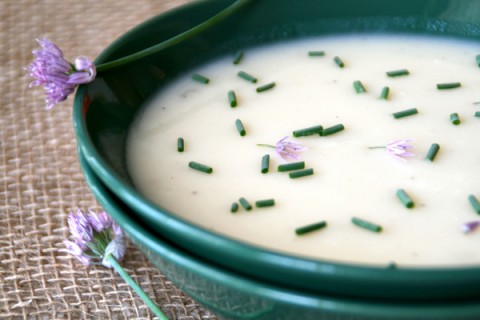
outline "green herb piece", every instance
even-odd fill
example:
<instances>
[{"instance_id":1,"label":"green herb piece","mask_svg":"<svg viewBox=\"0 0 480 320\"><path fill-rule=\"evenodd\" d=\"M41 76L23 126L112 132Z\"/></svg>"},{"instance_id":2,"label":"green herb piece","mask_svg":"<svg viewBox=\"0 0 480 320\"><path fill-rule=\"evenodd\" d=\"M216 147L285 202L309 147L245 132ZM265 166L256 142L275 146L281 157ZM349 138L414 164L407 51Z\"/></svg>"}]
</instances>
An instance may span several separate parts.
<instances>
[{"instance_id":1,"label":"green herb piece","mask_svg":"<svg viewBox=\"0 0 480 320\"><path fill-rule=\"evenodd\" d=\"M476 117L480 117L480 111L476 111L474 115Z\"/></svg>"},{"instance_id":2,"label":"green herb piece","mask_svg":"<svg viewBox=\"0 0 480 320\"><path fill-rule=\"evenodd\" d=\"M441 90L450 89L461 87L461 83L459 82L453 82L451 83L441 83L437 84L437 89Z\"/></svg>"},{"instance_id":3,"label":"green herb piece","mask_svg":"<svg viewBox=\"0 0 480 320\"><path fill-rule=\"evenodd\" d=\"M303 161L299 162L296 162L284 164L282 164L278 166L278 170L279 172L283 172L295 170L304 169L305 167L305 162Z\"/></svg>"},{"instance_id":4,"label":"green herb piece","mask_svg":"<svg viewBox=\"0 0 480 320\"><path fill-rule=\"evenodd\" d=\"M213 168L209 166L193 161L190 161L189 163L189 167L196 170L206 173L210 174L213 172Z\"/></svg>"},{"instance_id":5,"label":"green herb piece","mask_svg":"<svg viewBox=\"0 0 480 320\"><path fill-rule=\"evenodd\" d=\"M380 99L388 100L390 89L388 86L384 86L386 87L383 87L380 95Z\"/></svg>"},{"instance_id":6,"label":"green herb piece","mask_svg":"<svg viewBox=\"0 0 480 320\"><path fill-rule=\"evenodd\" d=\"M316 134L320 134L323 129L324 128L320 125L316 125L318 126L307 127L309 128L300 129L293 131L292 134L295 137L299 137L312 135Z\"/></svg>"},{"instance_id":7,"label":"green herb piece","mask_svg":"<svg viewBox=\"0 0 480 320\"><path fill-rule=\"evenodd\" d=\"M239 64L243 57L243 52L241 51L237 51L235 55L233 60L233 64Z\"/></svg>"},{"instance_id":8,"label":"green herb piece","mask_svg":"<svg viewBox=\"0 0 480 320\"><path fill-rule=\"evenodd\" d=\"M181 137L180 136L177 140L177 151L179 152L183 152L184 150L184 139Z\"/></svg>"},{"instance_id":9,"label":"green herb piece","mask_svg":"<svg viewBox=\"0 0 480 320\"><path fill-rule=\"evenodd\" d=\"M399 199L404 205L407 208L413 208L414 206L414 202L406 192L404 189L398 189L396 192L396 194Z\"/></svg>"},{"instance_id":10,"label":"green herb piece","mask_svg":"<svg viewBox=\"0 0 480 320\"><path fill-rule=\"evenodd\" d=\"M407 109L402 111L396 112L392 114L395 119L397 119L405 117L419 113L417 112L419 111L415 108L410 108L412 109Z\"/></svg>"},{"instance_id":11,"label":"green herb piece","mask_svg":"<svg viewBox=\"0 0 480 320\"><path fill-rule=\"evenodd\" d=\"M246 80L252 83L256 83L257 82L257 78L243 71L239 71L237 74L237 75L245 80Z\"/></svg>"},{"instance_id":12,"label":"green herb piece","mask_svg":"<svg viewBox=\"0 0 480 320\"><path fill-rule=\"evenodd\" d=\"M358 93L362 93L366 92L366 90L364 86L363 85L360 80L357 80L353 82L353 86L356 92Z\"/></svg>"},{"instance_id":13,"label":"green herb piece","mask_svg":"<svg viewBox=\"0 0 480 320\"><path fill-rule=\"evenodd\" d=\"M274 199L266 199L264 200L259 200L255 202L256 207L258 208L274 206L275 204L275 203Z\"/></svg>"},{"instance_id":14,"label":"green herb piece","mask_svg":"<svg viewBox=\"0 0 480 320\"><path fill-rule=\"evenodd\" d=\"M341 68L343 68L345 65L343 61L340 57L336 56L334 57L334 61L337 65L338 66Z\"/></svg>"},{"instance_id":15,"label":"green herb piece","mask_svg":"<svg viewBox=\"0 0 480 320\"><path fill-rule=\"evenodd\" d=\"M409 71L406 69L398 69L400 70L387 71L386 73L388 77L395 77L409 75Z\"/></svg>"},{"instance_id":16,"label":"green herb piece","mask_svg":"<svg viewBox=\"0 0 480 320\"><path fill-rule=\"evenodd\" d=\"M240 136L244 136L246 135L246 131L241 120L240 119L236 119L235 124L238 131L240 135Z\"/></svg>"},{"instance_id":17,"label":"green herb piece","mask_svg":"<svg viewBox=\"0 0 480 320\"><path fill-rule=\"evenodd\" d=\"M274 86L275 88L276 83L274 82L272 82L258 87L256 88L256 92L259 93L272 89Z\"/></svg>"},{"instance_id":18,"label":"green herb piece","mask_svg":"<svg viewBox=\"0 0 480 320\"><path fill-rule=\"evenodd\" d=\"M208 84L210 80L206 77L200 74L195 73L195 74L192 75L192 79L200 83L207 84Z\"/></svg>"},{"instance_id":19,"label":"green herb piece","mask_svg":"<svg viewBox=\"0 0 480 320\"><path fill-rule=\"evenodd\" d=\"M476 55L475 59L478 66L480 67L480 54Z\"/></svg>"},{"instance_id":20,"label":"green herb piece","mask_svg":"<svg viewBox=\"0 0 480 320\"><path fill-rule=\"evenodd\" d=\"M292 179L294 179L311 175L315 174L313 168L310 168L308 169L293 171L289 173L289 177Z\"/></svg>"},{"instance_id":21,"label":"green herb piece","mask_svg":"<svg viewBox=\"0 0 480 320\"><path fill-rule=\"evenodd\" d=\"M477 214L480 214L480 203L478 199L473 195L469 195L468 198L469 201L471 205Z\"/></svg>"},{"instance_id":22,"label":"green herb piece","mask_svg":"<svg viewBox=\"0 0 480 320\"><path fill-rule=\"evenodd\" d=\"M232 213L236 213L238 210L239 206L237 202L233 202L231 205L230 212Z\"/></svg>"},{"instance_id":23,"label":"green herb piece","mask_svg":"<svg viewBox=\"0 0 480 320\"><path fill-rule=\"evenodd\" d=\"M455 125L459 125L461 123L458 113L454 113L450 114L450 119L451 123Z\"/></svg>"},{"instance_id":24,"label":"green herb piece","mask_svg":"<svg viewBox=\"0 0 480 320\"><path fill-rule=\"evenodd\" d=\"M320 136L326 136L331 135L338 132L343 131L345 128L343 124L338 124L331 127L324 129L320 132Z\"/></svg>"},{"instance_id":25,"label":"green herb piece","mask_svg":"<svg viewBox=\"0 0 480 320\"><path fill-rule=\"evenodd\" d=\"M308 54L309 56L314 57L324 56L325 54L325 52L323 51L309 51Z\"/></svg>"},{"instance_id":26,"label":"green herb piece","mask_svg":"<svg viewBox=\"0 0 480 320\"><path fill-rule=\"evenodd\" d=\"M365 229L370 231L378 233L382 231L383 227L379 225L362 219L357 217L352 217L351 221L352 221L353 224L357 226Z\"/></svg>"},{"instance_id":27,"label":"green herb piece","mask_svg":"<svg viewBox=\"0 0 480 320\"><path fill-rule=\"evenodd\" d=\"M430 147L430 148L427 154L425 159L433 162L440 148L440 147L437 143L433 143Z\"/></svg>"},{"instance_id":28,"label":"green herb piece","mask_svg":"<svg viewBox=\"0 0 480 320\"><path fill-rule=\"evenodd\" d=\"M231 91L228 91L228 98L230 105L232 108L237 106L237 100L235 92L233 90L229 90Z\"/></svg>"},{"instance_id":29,"label":"green herb piece","mask_svg":"<svg viewBox=\"0 0 480 320\"><path fill-rule=\"evenodd\" d=\"M242 196L239 200L241 206L248 211L250 211L252 208L251 204L243 197Z\"/></svg>"},{"instance_id":30,"label":"green herb piece","mask_svg":"<svg viewBox=\"0 0 480 320\"><path fill-rule=\"evenodd\" d=\"M324 221L322 221L315 223L311 224L296 228L294 232L298 235L302 235L318 230L325 228L327 225L328 224Z\"/></svg>"},{"instance_id":31,"label":"green herb piece","mask_svg":"<svg viewBox=\"0 0 480 320\"><path fill-rule=\"evenodd\" d=\"M267 154L262 157L261 166L261 173L266 174L264 173L268 173L269 169L270 156Z\"/></svg>"}]
</instances>

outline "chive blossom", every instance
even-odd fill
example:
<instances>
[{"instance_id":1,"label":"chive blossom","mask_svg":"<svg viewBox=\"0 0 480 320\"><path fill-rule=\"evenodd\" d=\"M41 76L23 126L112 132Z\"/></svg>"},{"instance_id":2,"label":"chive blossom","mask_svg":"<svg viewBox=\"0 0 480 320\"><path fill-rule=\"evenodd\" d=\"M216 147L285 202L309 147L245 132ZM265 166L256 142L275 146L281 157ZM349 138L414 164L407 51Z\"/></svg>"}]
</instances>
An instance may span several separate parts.
<instances>
[{"instance_id":1,"label":"chive blossom","mask_svg":"<svg viewBox=\"0 0 480 320\"><path fill-rule=\"evenodd\" d=\"M245 209L248 211L250 211L252 208L251 204L243 197L242 196L239 200L240 205Z\"/></svg>"},{"instance_id":2,"label":"chive blossom","mask_svg":"<svg viewBox=\"0 0 480 320\"><path fill-rule=\"evenodd\" d=\"M306 168L305 167L305 162L303 161L299 162L296 162L284 164L279 165L278 168L278 172L283 172L297 170Z\"/></svg>"},{"instance_id":3,"label":"chive blossom","mask_svg":"<svg viewBox=\"0 0 480 320\"><path fill-rule=\"evenodd\" d=\"M324 128L320 125L316 125L318 126L307 127L309 128L300 129L293 131L292 134L295 137L299 137L312 135L316 134L320 134L323 129Z\"/></svg>"},{"instance_id":4,"label":"chive blossom","mask_svg":"<svg viewBox=\"0 0 480 320\"><path fill-rule=\"evenodd\" d=\"M308 169L293 171L289 173L289 177L292 179L300 178L303 177L315 174L313 168L308 168Z\"/></svg>"},{"instance_id":5,"label":"chive blossom","mask_svg":"<svg viewBox=\"0 0 480 320\"><path fill-rule=\"evenodd\" d=\"M266 174L264 173L268 173L269 169L270 156L267 154L262 157L261 166L261 173Z\"/></svg>"},{"instance_id":6,"label":"chive blossom","mask_svg":"<svg viewBox=\"0 0 480 320\"><path fill-rule=\"evenodd\" d=\"M396 192L396 194L399 200L403 203L406 208L413 208L414 206L414 202L406 192L404 189L398 189Z\"/></svg>"},{"instance_id":7,"label":"chive blossom","mask_svg":"<svg viewBox=\"0 0 480 320\"><path fill-rule=\"evenodd\" d=\"M356 92L359 93L363 93L367 91L363 85L360 80L357 80L353 82L353 86Z\"/></svg>"},{"instance_id":8,"label":"chive blossom","mask_svg":"<svg viewBox=\"0 0 480 320\"><path fill-rule=\"evenodd\" d=\"M272 82L258 87L256 88L256 92L259 93L269 90L275 87L276 83L274 82Z\"/></svg>"},{"instance_id":9,"label":"chive blossom","mask_svg":"<svg viewBox=\"0 0 480 320\"><path fill-rule=\"evenodd\" d=\"M235 92L233 90L229 90L231 91L228 91L228 97L229 103L232 108L237 106L237 100Z\"/></svg>"},{"instance_id":10,"label":"chive blossom","mask_svg":"<svg viewBox=\"0 0 480 320\"><path fill-rule=\"evenodd\" d=\"M245 80L246 80L252 83L256 83L257 82L257 78L243 71L239 71L237 74L237 75Z\"/></svg>"},{"instance_id":11,"label":"chive blossom","mask_svg":"<svg viewBox=\"0 0 480 320\"><path fill-rule=\"evenodd\" d=\"M192 75L192 79L200 83L207 84L208 84L210 80L206 77L200 74L196 73Z\"/></svg>"},{"instance_id":12,"label":"chive blossom","mask_svg":"<svg viewBox=\"0 0 480 320\"><path fill-rule=\"evenodd\" d=\"M400 70L387 71L386 73L388 77L395 77L409 75L409 71L406 69L398 69Z\"/></svg>"},{"instance_id":13,"label":"chive blossom","mask_svg":"<svg viewBox=\"0 0 480 320\"><path fill-rule=\"evenodd\" d=\"M338 124L331 127L324 129L320 132L320 136L326 136L331 135L338 132L343 131L345 128L343 124Z\"/></svg>"},{"instance_id":14,"label":"chive blossom","mask_svg":"<svg viewBox=\"0 0 480 320\"><path fill-rule=\"evenodd\" d=\"M440 148L440 147L437 143L433 143L430 147L430 148L427 154L425 159L433 162Z\"/></svg>"},{"instance_id":15,"label":"chive blossom","mask_svg":"<svg viewBox=\"0 0 480 320\"><path fill-rule=\"evenodd\" d=\"M232 213L236 213L238 210L239 206L237 202L233 202L231 205L230 212Z\"/></svg>"},{"instance_id":16,"label":"chive blossom","mask_svg":"<svg viewBox=\"0 0 480 320\"><path fill-rule=\"evenodd\" d=\"M243 52L241 51L237 51L233 59L233 64L239 64L243 57Z\"/></svg>"},{"instance_id":17,"label":"chive blossom","mask_svg":"<svg viewBox=\"0 0 480 320\"><path fill-rule=\"evenodd\" d=\"M336 56L334 57L334 61L337 65L338 66L341 68L343 68L345 65L343 61L340 57Z\"/></svg>"},{"instance_id":18,"label":"chive blossom","mask_svg":"<svg viewBox=\"0 0 480 320\"><path fill-rule=\"evenodd\" d=\"M294 232L298 235L302 235L318 230L325 228L327 225L328 224L324 221L322 221L315 223L311 224L296 228Z\"/></svg>"},{"instance_id":19,"label":"chive blossom","mask_svg":"<svg viewBox=\"0 0 480 320\"><path fill-rule=\"evenodd\" d=\"M246 131L241 120L240 119L236 119L235 124L238 131L240 135L240 136L244 136L246 135Z\"/></svg>"},{"instance_id":20,"label":"chive blossom","mask_svg":"<svg viewBox=\"0 0 480 320\"><path fill-rule=\"evenodd\" d=\"M255 202L256 207L258 208L274 206L275 204L275 203L274 199L266 199L264 200L259 200Z\"/></svg>"},{"instance_id":21,"label":"chive blossom","mask_svg":"<svg viewBox=\"0 0 480 320\"><path fill-rule=\"evenodd\" d=\"M309 56L314 57L324 56L325 54L325 52L323 51L309 51L308 54Z\"/></svg>"},{"instance_id":22,"label":"chive blossom","mask_svg":"<svg viewBox=\"0 0 480 320\"><path fill-rule=\"evenodd\" d=\"M379 225L362 219L357 217L352 217L351 221L352 221L353 224L357 226L365 229L370 231L378 233L382 231L383 227Z\"/></svg>"},{"instance_id":23,"label":"chive blossom","mask_svg":"<svg viewBox=\"0 0 480 320\"><path fill-rule=\"evenodd\" d=\"M405 117L419 113L417 112L419 111L415 108L410 108L412 109L407 109L402 111L396 112L392 114L395 119L397 119Z\"/></svg>"},{"instance_id":24,"label":"chive blossom","mask_svg":"<svg viewBox=\"0 0 480 320\"><path fill-rule=\"evenodd\" d=\"M441 83L437 84L437 89L441 90L450 89L461 87L461 83L459 82L453 82L451 83Z\"/></svg>"},{"instance_id":25,"label":"chive blossom","mask_svg":"<svg viewBox=\"0 0 480 320\"><path fill-rule=\"evenodd\" d=\"M454 113L450 114L450 119L451 123L455 125L459 125L461 123L458 113Z\"/></svg>"},{"instance_id":26,"label":"chive blossom","mask_svg":"<svg viewBox=\"0 0 480 320\"><path fill-rule=\"evenodd\" d=\"M468 199L471 205L477 214L480 214L480 203L478 199L477 199L473 194L468 196Z\"/></svg>"},{"instance_id":27,"label":"chive blossom","mask_svg":"<svg viewBox=\"0 0 480 320\"><path fill-rule=\"evenodd\" d=\"M181 137L180 136L177 140L177 151L179 152L183 152L184 150L184 139Z\"/></svg>"},{"instance_id":28,"label":"chive blossom","mask_svg":"<svg viewBox=\"0 0 480 320\"><path fill-rule=\"evenodd\" d=\"M388 86L384 86L386 87L383 87L380 95L380 99L388 100L390 89Z\"/></svg>"},{"instance_id":29,"label":"chive blossom","mask_svg":"<svg viewBox=\"0 0 480 320\"><path fill-rule=\"evenodd\" d=\"M196 170L206 173L210 174L213 172L213 168L209 166L193 161L190 161L189 163L189 167Z\"/></svg>"}]
</instances>

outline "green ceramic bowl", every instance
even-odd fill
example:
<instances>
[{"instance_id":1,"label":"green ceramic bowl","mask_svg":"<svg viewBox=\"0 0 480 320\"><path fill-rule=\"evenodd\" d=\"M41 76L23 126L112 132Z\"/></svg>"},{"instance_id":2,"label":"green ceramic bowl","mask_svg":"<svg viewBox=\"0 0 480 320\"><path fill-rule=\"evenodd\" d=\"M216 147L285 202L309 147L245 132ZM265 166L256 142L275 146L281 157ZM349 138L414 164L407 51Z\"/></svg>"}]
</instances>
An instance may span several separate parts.
<instances>
[{"instance_id":1,"label":"green ceramic bowl","mask_svg":"<svg viewBox=\"0 0 480 320\"><path fill-rule=\"evenodd\" d=\"M480 39L480 5L479 1L421 0L387 1L381 0L296 0L255 0L240 11L207 31L175 46L134 63L99 73L95 81L79 88L74 101L74 122L78 143L89 165L110 190L124 202L140 220L155 228L156 232L185 250L214 263L249 276L292 288L345 296L381 299L428 301L480 298L480 267L460 268L434 268L428 269L373 267L334 263L328 261L312 260L260 249L211 232L186 221L143 198L135 189L129 177L125 163L125 139L130 125L137 111L147 99L167 82L191 68L221 55L260 44L307 36L359 31L364 32L417 33ZM202 2L195 2L147 21L129 32L108 47L96 61L98 65L138 51L169 38L202 22L230 4L233 0L210 0Z\"/></svg>"},{"instance_id":2,"label":"green ceramic bowl","mask_svg":"<svg viewBox=\"0 0 480 320\"><path fill-rule=\"evenodd\" d=\"M99 202L112 218L119 224L129 237L146 255L151 262L176 285L198 302L223 319L243 319L280 320L284 319L301 320L456 320L478 320L480 316L480 300L463 302L441 303L416 303L375 301L363 299L348 299L285 288L248 277L208 262L185 251L155 233L145 225L136 221L136 213L123 203L103 184L90 167L84 157L80 154L80 162L87 182Z\"/></svg>"}]
</instances>

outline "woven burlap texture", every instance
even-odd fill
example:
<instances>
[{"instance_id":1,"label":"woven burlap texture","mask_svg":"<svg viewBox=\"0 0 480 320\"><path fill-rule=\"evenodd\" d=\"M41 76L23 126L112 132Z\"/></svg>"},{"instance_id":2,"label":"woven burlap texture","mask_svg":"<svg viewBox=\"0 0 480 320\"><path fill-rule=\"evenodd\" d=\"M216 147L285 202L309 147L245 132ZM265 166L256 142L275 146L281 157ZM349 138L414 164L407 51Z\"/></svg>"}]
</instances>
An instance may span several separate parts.
<instances>
[{"instance_id":1,"label":"woven burlap texture","mask_svg":"<svg viewBox=\"0 0 480 320\"><path fill-rule=\"evenodd\" d=\"M76 154L76 143L71 120L72 98L46 111L42 88L27 88L30 80L23 69L32 61L32 49L38 47L34 39L45 36L60 46L69 60L81 55L94 58L110 43L127 30L152 16L183 4L189 0L103 0L0 0L0 171L2 175L0 187L0 319L150 319L154 316L131 289L113 270L100 266L83 267L75 258L61 251L64 239L69 236L66 220L67 214L76 208L101 210L83 179ZM171 319L216 319L212 315L186 296L148 262L139 249L129 243L123 266Z\"/></svg>"}]
</instances>

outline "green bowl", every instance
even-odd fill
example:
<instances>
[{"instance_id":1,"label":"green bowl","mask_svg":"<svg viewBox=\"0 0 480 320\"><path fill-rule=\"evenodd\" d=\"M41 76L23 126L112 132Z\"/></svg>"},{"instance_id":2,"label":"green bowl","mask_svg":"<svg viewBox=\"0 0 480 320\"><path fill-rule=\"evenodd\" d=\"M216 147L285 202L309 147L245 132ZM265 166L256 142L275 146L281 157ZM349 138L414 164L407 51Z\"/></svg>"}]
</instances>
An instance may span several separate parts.
<instances>
[{"instance_id":1,"label":"green bowl","mask_svg":"<svg viewBox=\"0 0 480 320\"><path fill-rule=\"evenodd\" d=\"M199 303L223 319L243 319L280 320L284 319L301 320L425 320L478 320L480 316L480 300L447 303L443 302L422 303L390 302L361 299L351 299L314 293L282 287L236 273L197 257L176 246L136 220L136 213L114 195L95 174L81 153L80 161L87 183L99 202L110 216L119 224L129 237L145 254L152 263L167 277L181 289Z\"/></svg>"},{"instance_id":2,"label":"green bowl","mask_svg":"<svg viewBox=\"0 0 480 320\"><path fill-rule=\"evenodd\" d=\"M480 267L436 268L404 268L372 267L303 258L258 248L212 232L191 223L145 199L134 187L125 166L125 140L130 124L143 103L165 84L183 72L219 56L256 45L306 36L354 32L412 33L480 39L480 3L476 1L422 0L389 1L379 0L296 0L294 6L291 0L255 0L227 19L201 34L170 48L136 62L100 73L93 83L79 87L74 104L74 124L79 146L91 168L113 193L132 210L137 218L155 228L156 232L183 249L214 263L246 275L288 287L328 294L389 300L436 301L480 298ZM232 0L212 0L192 3L149 20L124 35L107 48L96 61L98 65L144 49L182 32L205 20L230 4Z\"/></svg>"}]
</instances>

